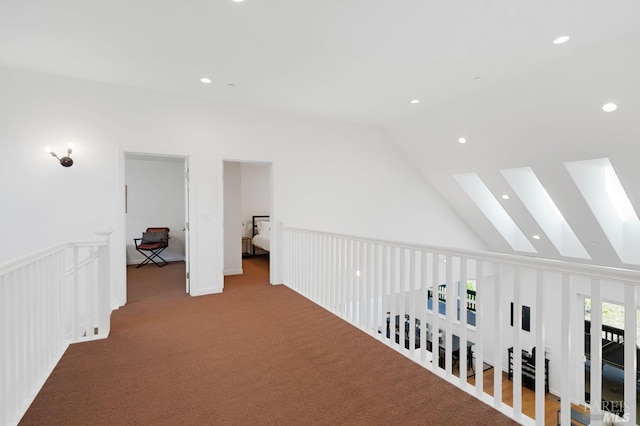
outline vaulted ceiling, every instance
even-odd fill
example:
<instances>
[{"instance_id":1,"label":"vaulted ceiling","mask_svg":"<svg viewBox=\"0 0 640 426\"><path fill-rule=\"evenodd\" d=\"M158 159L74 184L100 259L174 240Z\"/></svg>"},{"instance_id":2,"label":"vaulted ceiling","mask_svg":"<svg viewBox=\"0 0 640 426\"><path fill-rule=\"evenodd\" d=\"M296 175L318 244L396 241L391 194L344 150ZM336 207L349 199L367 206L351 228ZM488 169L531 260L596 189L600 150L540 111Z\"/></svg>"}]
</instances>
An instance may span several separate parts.
<instances>
[{"instance_id":1,"label":"vaulted ceiling","mask_svg":"<svg viewBox=\"0 0 640 426\"><path fill-rule=\"evenodd\" d=\"M639 131L637 123L640 112L640 49L639 0L555 0L533 1L493 0L476 1L386 0L195 0L85 1L7 0L0 3L0 66L39 71L90 80L176 93L235 104L327 118L382 127L407 158L494 250L517 252L463 187L455 176L475 174L535 249L530 255L564 258L542 229L540 223L506 178L510 170L529 167L590 256L582 261L616 266L637 267L623 262L565 163L608 158L635 210L640 211ZM609 101L618 104L618 110L608 114L600 108ZM640 243L626 230L628 251ZM555 38L566 35L571 38L564 44L552 44ZM204 76L213 80L208 85L199 82ZM510 201L499 198L510 193Z\"/></svg>"}]
</instances>

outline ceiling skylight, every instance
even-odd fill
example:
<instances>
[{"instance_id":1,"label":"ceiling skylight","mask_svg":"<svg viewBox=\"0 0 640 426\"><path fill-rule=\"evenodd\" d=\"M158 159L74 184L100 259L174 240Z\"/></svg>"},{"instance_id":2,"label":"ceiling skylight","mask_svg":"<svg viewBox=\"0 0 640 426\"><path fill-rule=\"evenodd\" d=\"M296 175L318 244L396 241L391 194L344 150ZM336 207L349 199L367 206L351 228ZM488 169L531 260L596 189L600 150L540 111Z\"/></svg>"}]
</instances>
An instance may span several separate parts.
<instances>
[{"instance_id":1,"label":"ceiling skylight","mask_svg":"<svg viewBox=\"0 0 640 426\"><path fill-rule=\"evenodd\" d=\"M612 166L610 166L605 168L605 190L622 221L639 220L630 202Z\"/></svg>"},{"instance_id":2,"label":"ceiling skylight","mask_svg":"<svg viewBox=\"0 0 640 426\"><path fill-rule=\"evenodd\" d=\"M530 253L538 253L531 243L495 197L476 173L456 174L454 177L458 183L512 248L513 250Z\"/></svg>"},{"instance_id":3,"label":"ceiling skylight","mask_svg":"<svg viewBox=\"0 0 640 426\"><path fill-rule=\"evenodd\" d=\"M640 239L640 221L609 158L598 159L564 163L566 167L579 189L601 227L620 259L624 263L640 265L640 250L638 250L637 243Z\"/></svg>"},{"instance_id":4,"label":"ceiling skylight","mask_svg":"<svg viewBox=\"0 0 640 426\"><path fill-rule=\"evenodd\" d=\"M501 170L502 174L554 246L562 256L586 259L591 258L540 181L530 167ZM540 235L534 235L533 239L540 239Z\"/></svg>"}]
</instances>

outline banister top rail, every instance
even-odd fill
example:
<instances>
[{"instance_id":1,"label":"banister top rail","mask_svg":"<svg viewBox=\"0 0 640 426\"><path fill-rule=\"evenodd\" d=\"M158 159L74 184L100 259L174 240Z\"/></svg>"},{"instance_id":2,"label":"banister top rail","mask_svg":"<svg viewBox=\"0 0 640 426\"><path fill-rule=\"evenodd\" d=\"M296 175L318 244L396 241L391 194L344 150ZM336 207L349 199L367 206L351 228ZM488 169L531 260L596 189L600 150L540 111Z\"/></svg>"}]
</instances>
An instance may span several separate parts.
<instances>
[{"instance_id":1,"label":"banister top rail","mask_svg":"<svg viewBox=\"0 0 640 426\"><path fill-rule=\"evenodd\" d=\"M1 276L20 268L30 263L44 258L66 248L85 247L91 247L106 246L109 242L101 238L100 240L87 240L68 242L63 243L27 254L18 258L4 263L0 263L0 276Z\"/></svg>"},{"instance_id":2,"label":"banister top rail","mask_svg":"<svg viewBox=\"0 0 640 426\"><path fill-rule=\"evenodd\" d=\"M106 246L108 241L104 240L83 240L81 241L72 241L67 243L68 247L72 248L79 247L93 247Z\"/></svg>"},{"instance_id":3,"label":"banister top rail","mask_svg":"<svg viewBox=\"0 0 640 426\"><path fill-rule=\"evenodd\" d=\"M440 254L466 257L478 260L497 262L535 269L542 269L562 273L567 273L605 280L614 280L631 284L640 285L640 271L636 270L569 262L565 261L493 252L455 248L431 245L427 245L361 237L300 228L283 225L283 228L298 231L324 235L333 237L353 239L362 242L387 245L402 248L417 250L426 250Z\"/></svg>"}]
</instances>

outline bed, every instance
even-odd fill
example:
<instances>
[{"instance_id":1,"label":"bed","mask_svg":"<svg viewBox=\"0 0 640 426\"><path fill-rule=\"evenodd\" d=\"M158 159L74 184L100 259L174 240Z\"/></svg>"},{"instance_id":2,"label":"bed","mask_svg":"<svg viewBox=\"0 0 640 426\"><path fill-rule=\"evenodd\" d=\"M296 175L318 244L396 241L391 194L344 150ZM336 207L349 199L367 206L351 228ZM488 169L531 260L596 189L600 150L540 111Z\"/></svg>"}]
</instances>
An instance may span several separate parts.
<instances>
[{"instance_id":1,"label":"bed","mask_svg":"<svg viewBox=\"0 0 640 426\"><path fill-rule=\"evenodd\" d=\"M271 232L270 216L260 215L262 216L252 216L252 228L253 232L252 241L252 255L261 254L260 250L268 253L270 250L270 230ZM257 248L259 252L255 252Z\"/></svg>"}]
</instances>

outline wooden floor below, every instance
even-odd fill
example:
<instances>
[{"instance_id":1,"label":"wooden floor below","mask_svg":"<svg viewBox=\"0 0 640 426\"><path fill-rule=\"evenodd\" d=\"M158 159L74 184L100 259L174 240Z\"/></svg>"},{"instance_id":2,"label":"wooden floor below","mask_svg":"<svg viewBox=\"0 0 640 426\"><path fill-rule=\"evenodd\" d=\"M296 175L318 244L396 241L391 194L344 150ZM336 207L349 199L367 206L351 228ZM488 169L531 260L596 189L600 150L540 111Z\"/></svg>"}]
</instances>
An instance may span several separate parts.
<instances>
[{"instance_id":1,"label":"wooden floor below","mask_svg":"<svg viewBox=\"0 0 640 426\"><path fill-rule=\"evenodd\" d=\"M560 409L560 403L559 399L553 395L548 393L545 398L545 425L549 426L553 425L557 425L558 410ZM522 386L522 413L535 420L535 392L528 388ZM513 407L513 381L508 379L508 375L504 372L502 374L502 402ZM493 367L483 372L483 389L488 395L493 395L494 372ZM475 386L475 377L470 377L468 381Z\"/></svg>"}]
</instances>

